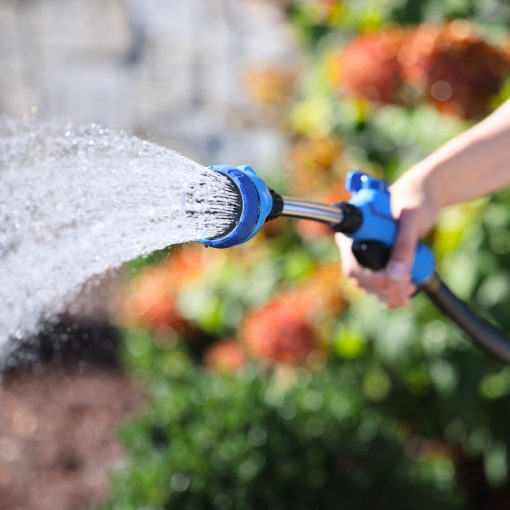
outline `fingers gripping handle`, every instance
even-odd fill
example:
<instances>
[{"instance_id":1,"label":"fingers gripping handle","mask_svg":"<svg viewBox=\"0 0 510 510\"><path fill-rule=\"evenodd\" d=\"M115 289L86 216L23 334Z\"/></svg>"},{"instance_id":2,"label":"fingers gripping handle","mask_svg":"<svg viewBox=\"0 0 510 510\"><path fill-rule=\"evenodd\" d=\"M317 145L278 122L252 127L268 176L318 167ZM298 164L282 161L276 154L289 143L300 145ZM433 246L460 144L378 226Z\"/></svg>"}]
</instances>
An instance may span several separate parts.
<instances>
[{"instance_id":1,"label":"fingers gripping handle","mask_svg":"<svg viewBox=\"0 0 510 510\"><path fill-rule=\"evenodd\" d=\"M385 181L371 178L357 171L348 176L346 188L354 193L349 203L358 208L362 218L356 231L347 235L353 239L352 250L357 260L362 266L375 270L384 269L391 254L391 250L396 238L398 227L397 222L392 218L390 206L390 196ZM473 341L502 361L510 364L510 343L505 334L476 314L452 292L448 288L434 271L435 262L431 252L424 244L418 243L412 267L412 280L423 289L437 307L471 337ZM343 228L340 223L339 230Z\"/></svg>"},{"instance_id":2,"label":"fingers gripping handle","mask_svg":"<svg viewBox=\"0 0 510 510\"><path fill-rule=\"evenodd\" d=\"M378 271L385 268L391 256L391 248L383 242L374 240L360 241L353 241L352 252L360 265L374 271ZM434 266L434 259L429 249L424 244L419 243L417 247L415 258L411 272L413 282L419 285L426 281L432 274ZM429 273L429 268L433 269Z\"/></svg>"},{"instance_id":3,"label":"fingers gripping handle","mask_svg":"<svg viewBox=\"0 0 510 510\"><path fill-rule=\"evenodd\" d=\"M385 268L389 260L391 253L390 248L385 244L379 241L367 240L369 241L354 241L352 245L352 251L359 264L364 267L374 271L378 271Z\"/></svg>"},{"instance_id":4,"label":"fingers gripping handle","mask_svg":"<svg viewBox=\"0 0 510 510\"><path fill-rule=\"evenodd\" d=\"M398 230L398 225L391 213L390 195L386 182L382 180L370 177L360 172L353 172L347 176L346 189L353 193L350 204L356 206L362 216L360 226L355 232L348 234L353 240L353 252L360 265L373 270L381 270L386 266L391 254L391 250L396 238ZM411 271L412 281L420 286L434 274L435 262L432 252L422 243L418 243Z\"/></svg>"}]
</instances>

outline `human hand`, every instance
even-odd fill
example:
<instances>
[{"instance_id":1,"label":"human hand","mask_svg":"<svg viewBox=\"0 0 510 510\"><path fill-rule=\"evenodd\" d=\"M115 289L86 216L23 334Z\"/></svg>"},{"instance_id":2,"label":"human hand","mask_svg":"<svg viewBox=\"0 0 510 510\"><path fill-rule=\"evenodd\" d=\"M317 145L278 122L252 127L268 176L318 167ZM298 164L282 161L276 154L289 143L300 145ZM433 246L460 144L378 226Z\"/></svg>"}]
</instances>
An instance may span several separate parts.
<instances>
[{"instance_id":1,"label":"human hand","mask_svg":"<svg viewBox=\"0 0 510 510\"><path fill-rule=\"evenodd\" d=\"M348 277L359 287L378 298L390 308L396 308L408 305L417 287L412 283L410 274L417 243L421 237L428 233L437 219L438 209L434 189L418 170L405 173L390 189L392 214L398 220L398 233L389 262L385 270L375 272L360 266L351 251L352 240L342 234L336 234L336 240L341 253L343 273Z\"/></svg>"}]
</instances>

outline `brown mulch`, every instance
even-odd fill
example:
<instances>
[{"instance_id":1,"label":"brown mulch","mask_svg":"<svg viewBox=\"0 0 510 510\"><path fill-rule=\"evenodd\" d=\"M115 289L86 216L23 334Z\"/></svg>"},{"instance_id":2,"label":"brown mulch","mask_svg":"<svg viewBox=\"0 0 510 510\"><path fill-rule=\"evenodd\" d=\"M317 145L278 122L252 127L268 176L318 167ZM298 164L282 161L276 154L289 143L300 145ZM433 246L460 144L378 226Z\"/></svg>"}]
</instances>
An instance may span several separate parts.
<instances>
[{"instance_id":1,"label":"brown mulch","mask_svg":"<svg viewBox=\"0 0 510 510\"><path fill-rule=\"evenodd\" d=\"M109 490L108 479L110 469L123 461L124 455L123 450L116 437L117 427L140 409L144 399L141 389L117 369L88 368L84 371L78 368L56 369L50 366L26 373L14 373L5 377L0 392L0 510L73 510L90 509L107 498Z\"/></svg>"}]
</instances>

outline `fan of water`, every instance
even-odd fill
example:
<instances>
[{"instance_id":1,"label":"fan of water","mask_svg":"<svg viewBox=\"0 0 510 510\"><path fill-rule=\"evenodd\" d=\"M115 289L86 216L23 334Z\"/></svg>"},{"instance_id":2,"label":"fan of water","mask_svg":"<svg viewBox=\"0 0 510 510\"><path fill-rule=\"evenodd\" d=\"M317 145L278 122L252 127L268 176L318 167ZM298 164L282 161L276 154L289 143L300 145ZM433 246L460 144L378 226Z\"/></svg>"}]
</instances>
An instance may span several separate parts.
<instances>
[{"instance_id":1,"label":"fan of water","mask_svg":"<svg viewBox=\"0 0 510 510\"><path fill-rule=\"evenodd\" d=\"M172 244L203 238L211 238L224 231L235 217L236 196L227 179L169 150L126 134L113 132L96 125L77 127L56 123L16 122L5 120L0 123L0 298L0 358L10 338L21 338L35 331L39 323L50 319L65 307L82 284L93 277L126 261Z\"/></svg>"}]
</instances>

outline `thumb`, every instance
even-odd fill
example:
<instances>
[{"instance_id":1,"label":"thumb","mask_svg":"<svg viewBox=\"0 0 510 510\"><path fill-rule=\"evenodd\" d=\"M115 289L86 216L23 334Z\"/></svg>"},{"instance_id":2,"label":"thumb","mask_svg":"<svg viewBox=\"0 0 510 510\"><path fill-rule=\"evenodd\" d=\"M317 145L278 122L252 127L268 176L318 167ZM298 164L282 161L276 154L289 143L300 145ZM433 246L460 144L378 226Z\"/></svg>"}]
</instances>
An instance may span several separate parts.
<instances>
[{"instance_id":1,"label":"thumb","mask_svg":"<svg viewBox=\"0 0 510 510\"><path fill-rule=\"evenodd\" d=\"M397 236L390 259L386 268L386 273L389 279L396 281L404 281L410 278L410 274L418 240L418 232L416 216L411 211L403 209L401 212L398 224L398 231Z\"/></svg>"}]
</instances>

